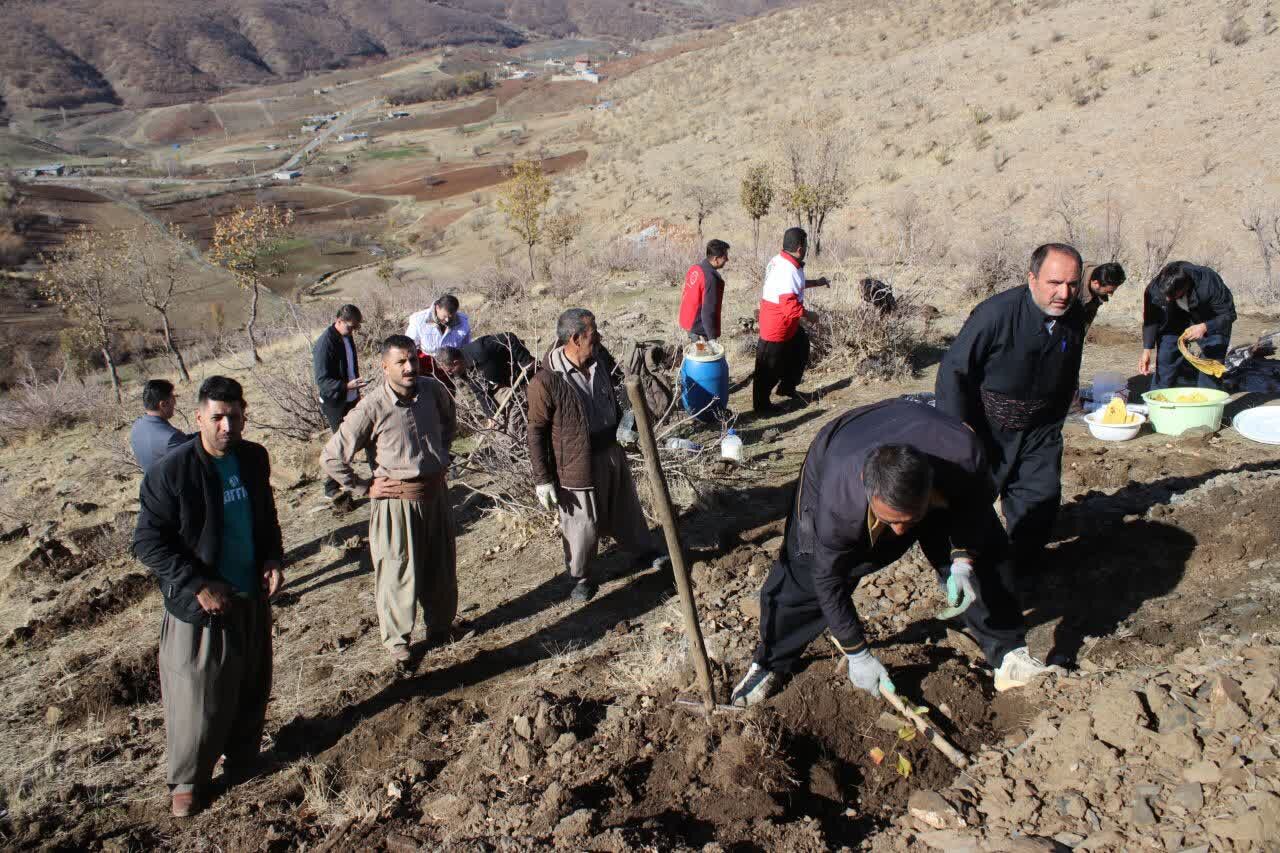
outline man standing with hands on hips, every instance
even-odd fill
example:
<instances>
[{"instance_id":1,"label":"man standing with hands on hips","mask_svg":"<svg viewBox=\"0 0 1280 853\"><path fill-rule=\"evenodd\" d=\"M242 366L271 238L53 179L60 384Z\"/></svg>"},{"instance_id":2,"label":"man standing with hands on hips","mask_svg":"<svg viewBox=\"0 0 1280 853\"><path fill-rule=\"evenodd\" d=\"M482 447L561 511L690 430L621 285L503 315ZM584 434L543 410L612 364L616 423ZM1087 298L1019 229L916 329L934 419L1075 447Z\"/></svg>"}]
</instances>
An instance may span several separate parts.
<instances>
[{"instance_id":1,"label":"man standing with hands on hips","mask_svg":"<svg viewBox=\"0 0 1280 853\"><path fill-rule=\"evenodd\" d=\"M159 579L165 609L159 645L159 668L165 718L171 810L175 817L188 817L201 807L218 758L224 755L223 778L234 781L250 776L257 762L272 680L271 600L283 586L281 533L270 483L270 460L264 447L242 439L246 408L240 383L215 375L200 385L196 418L198 436L163 456L145 475L140 492L140 509L132 545L133 554Z\"/></svg>"},{"instance_id":2,"label":"man standing with hands on hips","mask_svg":"<svg viewBox=\"0 0 1280 853\"><path fill-rule=\"evenodd\" d=\"M382 366L385 382L359 402L321 452L321 466L344 488L373 499L368 533L374 570L376 606L382 641L397 665L410 662L409 644L416 623L417 607L421 605L430 636L447 637L457 613L457 595L455 533L445 480L450 462L449 449L457 431L454 403L446 388L434 378L420 376L416 343L405 335L391 335L382 344ZM351 464L357 452L375 447L376 464L371 482L358 479Z\"/></svg>"}]
</instances>

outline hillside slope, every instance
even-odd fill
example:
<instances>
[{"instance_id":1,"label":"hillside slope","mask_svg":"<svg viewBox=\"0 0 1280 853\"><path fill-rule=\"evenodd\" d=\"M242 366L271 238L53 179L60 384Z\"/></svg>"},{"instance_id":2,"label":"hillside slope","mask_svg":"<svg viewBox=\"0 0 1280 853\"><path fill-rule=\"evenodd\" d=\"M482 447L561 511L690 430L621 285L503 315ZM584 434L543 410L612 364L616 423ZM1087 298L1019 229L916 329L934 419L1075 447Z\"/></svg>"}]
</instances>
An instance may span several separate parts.
<instances>
[{"instance_id":1,"label":"hillside slope","mask_svg":"<svg viewBox=\"0 0 1280 853\"><path fill-rule=\"evenodd\" d=\"M447 3L430 0L218 0L197 3L190 0L55 0L7 3L0 7L0 25L9 36L0 52L0 96L10 109L71 107L96 101L141 106L201 98L238 84L263 82L439 46L476 42L514 45L533 37L582 35L637 40L723 22L779 5L779 0L661 0L641 6L621 0L462 0Z\"/></svg>"}]
</instances>

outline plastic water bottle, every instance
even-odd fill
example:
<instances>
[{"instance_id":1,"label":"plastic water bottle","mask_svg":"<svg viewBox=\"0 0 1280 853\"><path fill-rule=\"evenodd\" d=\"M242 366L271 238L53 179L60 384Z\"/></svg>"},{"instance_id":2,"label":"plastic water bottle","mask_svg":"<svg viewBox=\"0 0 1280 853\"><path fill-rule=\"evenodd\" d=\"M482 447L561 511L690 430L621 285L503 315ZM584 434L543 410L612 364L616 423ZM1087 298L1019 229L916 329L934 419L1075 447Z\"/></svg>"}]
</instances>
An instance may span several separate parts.
<instances>
[{"instance_id":1,"label":"plastic water bottle","mask_svg":"<svg viewBox=\"0 0 1280 853\"><path fill-rule=\"evenodd\" d=\"M729 429L726 435L722 440L720 450L722 459L740 463L744 461L743 448L743 442L734 429Z\"/></svg>"},{"instance_id":2,"label":"plastic water bottle","mask_svg":"<svg viewBox=\"0 0 1280 853\"><path fill-rule=\"evenodd\" d=\"M700 452L702 446L686 438L671 437L667 442L665 447L669 450L678 451L686 451L692 453Z\"/></svg>"},{"instance_id":3,"label":"plastic water bottle","mask_svg":"<svg viewBox=\"0 0 1280 853\"><path fill-rule=\"evenodd\" d=\"M638 433L634 430L635 420L634 412L628 409L624 414L620 423L616 431L616 438L619 443L625 445L631 445L636 443L638 439Z\"/></svg>"}]
</instances>

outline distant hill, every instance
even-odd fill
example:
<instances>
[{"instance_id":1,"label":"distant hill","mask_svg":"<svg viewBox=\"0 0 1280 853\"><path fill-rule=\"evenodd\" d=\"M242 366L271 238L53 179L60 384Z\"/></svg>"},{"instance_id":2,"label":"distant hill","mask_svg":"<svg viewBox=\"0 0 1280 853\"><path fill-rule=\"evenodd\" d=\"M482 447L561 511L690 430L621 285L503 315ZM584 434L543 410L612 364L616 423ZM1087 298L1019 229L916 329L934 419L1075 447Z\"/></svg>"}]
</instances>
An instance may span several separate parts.
<instances>
[{"instance_id":1,"label":"distant hill","mask_svg":"<svg viewBox=\"0 0 1280 853\"><path fill-rule=\"evenodd\" d=\"M0 24L6 36L0 48L0 110L71 107L98 101L143 107L214 95L226 87L267 82L446 45L473 43L515 45L536 37L584 36L639 40L731 20L784 4L783 0L447 0L117 0L20 0L0 5Z\"/></svg>"}]
</instances>

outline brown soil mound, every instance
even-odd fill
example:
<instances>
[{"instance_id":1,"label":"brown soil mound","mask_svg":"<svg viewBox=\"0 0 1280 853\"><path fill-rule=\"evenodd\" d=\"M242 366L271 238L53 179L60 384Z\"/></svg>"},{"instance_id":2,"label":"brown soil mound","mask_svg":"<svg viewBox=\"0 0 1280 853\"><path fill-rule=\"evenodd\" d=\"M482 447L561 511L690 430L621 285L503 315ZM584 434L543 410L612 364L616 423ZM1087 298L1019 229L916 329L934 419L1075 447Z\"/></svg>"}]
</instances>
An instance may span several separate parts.
<instances>
[{"instance_id":1,"label":"brown soil mound","mask_svg":"<svg viewBox=\"0 0 1280 853\"><path fill-rule=\"evenodd\" d=\"M366 176L363 181L349 187L354 192L381 195L405 195L420 201L432 201L463 195L507 181L504 167L499 165L470 167L437 173L420 165L406 168L379 170ZM586 150L579 150L542 160L543 170L550 175L579 166L587 160Z\"/></svg>"}]
</instances>

